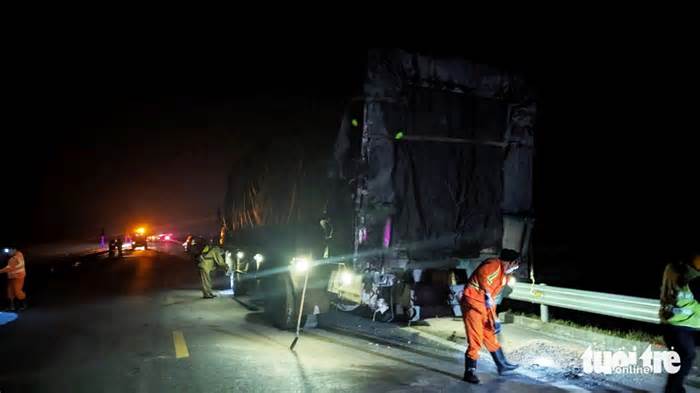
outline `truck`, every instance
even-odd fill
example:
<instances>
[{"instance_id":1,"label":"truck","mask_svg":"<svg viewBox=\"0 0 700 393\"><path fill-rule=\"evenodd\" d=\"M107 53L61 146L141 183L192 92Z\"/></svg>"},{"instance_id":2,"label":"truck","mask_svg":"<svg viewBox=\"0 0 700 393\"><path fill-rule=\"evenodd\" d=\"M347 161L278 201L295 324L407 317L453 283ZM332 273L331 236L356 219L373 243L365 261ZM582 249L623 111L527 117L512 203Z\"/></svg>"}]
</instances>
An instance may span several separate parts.
<instances>
[{"instance_id":1,"label":"truck","mask_svg":"<svg viewBox=\"0 0 700 393\"><path fill-rule=\"evenodd\" d=\"M368 51L366 74L361 94L348 100L335 140L327 145L287 140L256 154L255 158L233 166L229 180L222 223L223 243L233 253L264 256L264 263L242 262L241 276L263 301L266 314L275 325L287 329L295 324L300 308L304 318L334 308L347 312L363 312L380 322L401 319L413 321L438 315L460 314L455 300L469 275L481 261L498 255L503 247L520 251L523 261L518 280L532 275L531 242L534 225L533 174L536 103L535 95L522 76L487 65L475 64L459 57L446 57L398 49L377 49Z\"/></svg>"},{"instance_id":2,"label":"truck","mask_svg":"<svg viewBox=\"0 0 700 393\"><path fill-rule=\"evenodd\" d=\"M141 226L133 230L130 235L131 243L131 250L133 251L138 247L142 247L146 250L148 250L148 235L145 227Z\"/></svg>"}]
</instances>

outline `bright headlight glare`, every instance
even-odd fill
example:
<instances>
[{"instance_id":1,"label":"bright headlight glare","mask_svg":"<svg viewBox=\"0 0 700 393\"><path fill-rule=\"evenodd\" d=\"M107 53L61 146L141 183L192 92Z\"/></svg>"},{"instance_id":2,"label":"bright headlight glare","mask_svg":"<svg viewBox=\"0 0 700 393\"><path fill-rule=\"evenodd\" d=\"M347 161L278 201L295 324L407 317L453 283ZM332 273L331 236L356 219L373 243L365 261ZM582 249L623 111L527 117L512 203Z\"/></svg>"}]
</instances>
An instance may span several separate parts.
<instances>
[{"instance_id":1,"label":"bright headlight glare","mask_svg":"<svg viewBox=\"0 0 700 393\"><path fill-rule=\"evenodd\" d=\"M308 270L310 266L309 260L307 258L303 257L297 257L299 258L294 258L293 261L294 269L298 272L304 272Z\"/></svg>"},{"instance_id":2,"label":"bright headlight glare","mask_svg":"<svg viewBox=\"0 0 700 393\"><path fill-rule=\"evenodd\" d=\"M517 283L517 281L516 277L512 276L508 279L508 283L507 285L512 287L513 286Z\"/></svg>"},{"instance_id":3,"label":"bright headlight glare","mask_svg":"<svg viewBox=\"0 0 700 393\"><path fill-rule=\"evenodd\" d=\"M352 283L353 277L352 273L348 271L343 271L341 274L341 281L342 285L347 286L348 286Z\"/></svg>"},{"instance_id":4,"label":"bright headlight glare","mask_svg":"<svg viewBox=\"0 0 700 393\"><path fill-rule=\"evenodd\" d=\"M255 254L253 258L257 263L261 263L264 259L264 258L261 254L257 253L259 254Z\"/></svg>"},{"instance_id":5,"label":"bright headlight glare","mask_svg":"<svg viewBox=\"0 0 700 393\"><path fill-rule=\"evenodd\" d=\"M244 253L242 251L238 251L236 254L236 256L238 259L242 259L244 257Z\"/></svg>"}]
</instances>

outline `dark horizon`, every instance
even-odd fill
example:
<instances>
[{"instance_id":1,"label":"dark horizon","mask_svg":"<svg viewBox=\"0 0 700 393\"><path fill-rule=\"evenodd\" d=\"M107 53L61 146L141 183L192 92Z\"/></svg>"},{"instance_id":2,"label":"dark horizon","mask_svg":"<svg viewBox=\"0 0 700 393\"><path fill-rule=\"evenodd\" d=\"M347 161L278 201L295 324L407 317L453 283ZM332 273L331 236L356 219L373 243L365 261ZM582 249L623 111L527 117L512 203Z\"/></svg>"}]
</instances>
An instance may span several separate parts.
<instances>
[{"instance_id":1,"label":"dark horizon","mask_svg":"<svg viewBox=\"0 0 700 393\"><path fill-rule=\"evenodd\" d=\"M336 133L344 103L361 89L365 51L307 51L295 56L271 51L207 68L205 64L194 65L192 61L172 64L156 60L82 63L78 57L60 65L50 73L32 75L14 97L12 122L7 122L3 166L9 169L5 199L8 210L2 230L3 242L22 244L96 235L103 226L109 234L139 221L172 228L172 224L215 216L223 201L225 184L231 162L244 149L255 149L256 141L274 140L275 136L306 131ZM537 148L535 180L536 248L564 247L585 255L622 255L627 248L634 254L661 256L670 248L696 244L697 199L692 192L698 171L695 155L695 137L676 124L679 120L673 113L686 105L682 100L671 100L665 88L647 78L655 66L624 57L593 58L579 55L493 57L456 50L449 53L508 68L525 76L538 92Z\"/></svg>"}]
</instances>

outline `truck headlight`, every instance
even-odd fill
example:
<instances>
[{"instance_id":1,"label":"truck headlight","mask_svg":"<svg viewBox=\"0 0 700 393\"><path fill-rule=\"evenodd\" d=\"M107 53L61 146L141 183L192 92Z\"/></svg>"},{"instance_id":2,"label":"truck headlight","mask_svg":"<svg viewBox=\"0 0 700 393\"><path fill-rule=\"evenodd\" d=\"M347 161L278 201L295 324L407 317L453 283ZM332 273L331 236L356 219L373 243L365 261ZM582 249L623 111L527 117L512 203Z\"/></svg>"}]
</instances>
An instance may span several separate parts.
<instances>
[{"instance_id":1,"label":"truck headlight","mask_svg":"<svg viewBox=\"0 0 700 393\"><path fill-rule=\"evenodd\" d=\"M245 254L241 251L239 251L236 253L236 257L239 259L242 259L243 258Z\"/></svg>"},{"instance_id":2,"label":"truck headlight","mask_svg":"<svg viewBox=\"0 0 700 393\"><path fill-rule=\"evenodd\" d=\"M347 271L343 271L341 274L341 282L343 286L348 286L352 284L353 279L353 275L351 272Z\"/></svg>"},{"instance_id":3,"label":"truck headlight","mask_svg":"<svg viewBox=\"0 0 700 393\"><path fill-rule=\"evenodd\" d=\"M255 254L253 258L256 262L256 263L261 264L259 263L263 262L264 258L261 254L257 253L259 254Z\"/></svg>"},{"instance_id":4,"label":"truck headlight","mask_svg":"<svg viewBox=\"0 0 700 393\"><path fill-rule=\"evenodd\" d=\"M307 271L310 267L310 263L308 258L304 257L296 257L292 260L292 264L294 268L294 270L298 273L302 273Z\"/></svg>"}]
</instances>

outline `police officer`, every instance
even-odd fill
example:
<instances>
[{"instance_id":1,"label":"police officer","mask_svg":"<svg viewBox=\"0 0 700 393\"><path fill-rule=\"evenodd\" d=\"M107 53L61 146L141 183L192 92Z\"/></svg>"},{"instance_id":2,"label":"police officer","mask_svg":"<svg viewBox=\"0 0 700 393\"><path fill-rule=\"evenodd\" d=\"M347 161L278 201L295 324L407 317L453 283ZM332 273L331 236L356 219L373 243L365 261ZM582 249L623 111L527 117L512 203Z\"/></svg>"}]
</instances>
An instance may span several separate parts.
<instances>
[{"instance_id":1,"label":"police officer","mask_svg":"<svg viewBox=\"0 0 700 393\"><path fill-rule=\"evenodd\" d=\"M211 272L215 270L218 267L226 269L226 274L230 276L231 272L223 254L225 252L218 246L207 244L203 249L201 253L197 259L202 285L203 298L208 299L216 297L212 290L211 277Z\"/></svg>"}]
</instances>

